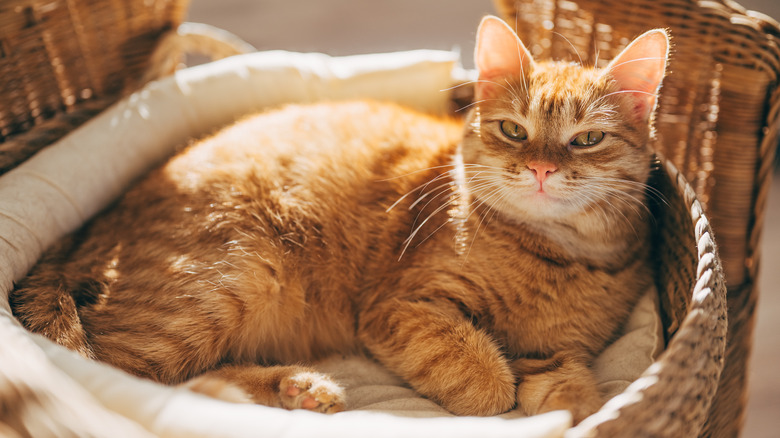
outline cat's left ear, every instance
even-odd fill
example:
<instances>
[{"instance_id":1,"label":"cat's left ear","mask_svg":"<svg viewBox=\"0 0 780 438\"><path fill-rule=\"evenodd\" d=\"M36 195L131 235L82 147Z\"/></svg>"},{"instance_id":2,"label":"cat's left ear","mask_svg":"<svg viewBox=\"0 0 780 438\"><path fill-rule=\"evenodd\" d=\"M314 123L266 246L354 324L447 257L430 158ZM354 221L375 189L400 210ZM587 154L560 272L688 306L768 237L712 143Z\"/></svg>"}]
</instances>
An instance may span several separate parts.
<instances>
[{"instance_id":1,"label":"cat's left ear","mask_svg":"<svg viewBox=\"0 0 780 438\"><path fill-rule=\"evenodd\" d=\"M605 73L611 76L617 83L620 90L629 93L634 101L635 115L641 120L647 120L654 109L657 101L657 94L665 74L669 48L669 39L667 33L664 29L654 29L639 36L628 46L607 66Z\"/></svg>"}]
</instances>

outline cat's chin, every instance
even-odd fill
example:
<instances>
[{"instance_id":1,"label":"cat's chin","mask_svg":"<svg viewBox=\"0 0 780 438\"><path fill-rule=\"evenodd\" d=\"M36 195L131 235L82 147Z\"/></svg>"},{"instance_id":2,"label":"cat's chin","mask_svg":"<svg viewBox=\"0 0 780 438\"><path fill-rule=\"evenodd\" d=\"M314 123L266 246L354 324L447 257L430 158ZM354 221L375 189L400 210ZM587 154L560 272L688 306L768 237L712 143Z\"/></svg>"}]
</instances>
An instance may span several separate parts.
<instances>
[{"instance_id":1,"label":"cat's chin","mask_svg":"<svg viewBox=\"0 0 780 438\"><path fill-rule=\"evenodd\" d=\"M564 207L561 202L553 199L545 198L547 199L538 199L520 204L495 206L491 209L498 211L504 218L507 222L528 224L538 226L542 226L551 222L562 223L566 223L566 218L573 215L571 209Z\"/></svg>"},{"instance_id":2,"label":"cat's chin","mask_svg":"<svg viewBox=\"0 0 780 438\"><path fill-rule=\"evenodd\" d=\"M490 207L499 211L509 219L518 222L543 222L552 220L561 221L571 216L577 215L581 210L578 206L562 197L547 192L539 191L528 191L528 192L517 195L507 202L500 202Z\"/></svg>"},{"instance_id":3,"label":"cat's chin","mask_svg":"<svg viewBox=\"0 0 780 438\"><path fill-rule=\"evenodd\" d=\"M519 206L518 210L522 211L522 216L526 218L530 218L538 220L561 219L571 214L571 209L566 207L565 203L559 199L544 193L537 193L526 198L523 203Z\"/></svg>"}]
</instances>

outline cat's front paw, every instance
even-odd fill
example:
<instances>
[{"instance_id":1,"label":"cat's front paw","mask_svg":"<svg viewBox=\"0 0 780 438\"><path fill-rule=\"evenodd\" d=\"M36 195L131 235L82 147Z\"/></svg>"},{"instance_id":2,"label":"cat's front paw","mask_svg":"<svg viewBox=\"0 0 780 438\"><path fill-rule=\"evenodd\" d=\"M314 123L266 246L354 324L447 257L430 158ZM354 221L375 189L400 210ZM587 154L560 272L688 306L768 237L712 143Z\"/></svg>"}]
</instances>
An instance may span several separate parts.
<instances>
[{"instance_id":1,"label":"cat's front paw","mask_svg":"<svg viewBox=\"0 0 780 438\"><path fill-rule=\"evenodd\" d=\"M518 407L527 415L533 415L558 410L567 410L571 412L575 425L602 407L603 401L599 394L595 379L586 365L580 362L568 359L562 354L549 359L519 359L513 362L513 367L519 376L519 384L517 390Z\"/></svg>"},{"instance_id":2,"label":"cat's front paw","mask_svg":"<svg viewBox=\"0 0 780 438\"><path fill-rule=\"evenodd\" d=\"M443 407L454 414L462 416L491 416L507 412L515 405L515 385L513 377L508 373L496 372L490 373L481 371L470 376L462 375L457 387L448 389L439 399Z\"/></svg>"},{"instance_id":3,"label":"cat's front paw","mask_svg":"<svg viewBox=\"0 0 780 438\"><path fill-rule=\"evenodd\" d=\"M572 415L574 424L577 424L587 417L599 410L603 403L603 401L595 389L574 385L563 385L550 392L546 400L540 407L540 413L558 410L568 410Z\"/></svg>"},{"instance_id":4,"label":"cat's front paw","mask_svg":"<svg viewBox=\"0 0 780 438\"><path fill-rule=\"evenodd\" d=\"M345 396L343 388L326 376L317 372L303 371L282 379L279 389L279 395L283 407L287 409L304 409L324 413L336 413L345 409Z\"/></svg>"}]
</instances>

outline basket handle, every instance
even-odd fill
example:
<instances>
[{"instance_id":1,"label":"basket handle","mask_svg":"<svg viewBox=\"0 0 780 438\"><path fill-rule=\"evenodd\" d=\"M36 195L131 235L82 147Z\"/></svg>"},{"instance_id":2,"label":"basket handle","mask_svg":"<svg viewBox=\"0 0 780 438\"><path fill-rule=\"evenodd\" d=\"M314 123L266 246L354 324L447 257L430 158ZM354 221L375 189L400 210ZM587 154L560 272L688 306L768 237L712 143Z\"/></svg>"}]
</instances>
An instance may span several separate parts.
<instances>
[{"instance_id":1,"label":"basket handle","mask_svg":"<svg viewBox=\"0 0 780 438\"><path fill-rule=\"evenodd\" d=\"M150 58L150 65L136 87L129 87L129 92L151 81L172 73L183 61L183 56L187 54L205 57L212 61L240 54L255 52L256 48L230 32L207 24L186 22L162 36Z\"/></svg>"}]
</instances>

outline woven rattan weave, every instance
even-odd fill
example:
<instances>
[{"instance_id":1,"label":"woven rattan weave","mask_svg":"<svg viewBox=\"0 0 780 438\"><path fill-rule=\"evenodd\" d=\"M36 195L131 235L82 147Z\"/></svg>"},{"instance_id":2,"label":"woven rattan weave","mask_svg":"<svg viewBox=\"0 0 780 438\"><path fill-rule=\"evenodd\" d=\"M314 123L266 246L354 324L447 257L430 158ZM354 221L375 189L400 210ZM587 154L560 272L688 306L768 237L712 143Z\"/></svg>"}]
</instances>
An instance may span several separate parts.
<instances>
[{"instance_id":1,"label":"woven rattan weave","mask_svg":"<svg viewBox=\"0 0 780 438\"><path fill-rule=\"evenodd\" d=\"M133 0L113 1L91 0L5 0L0 3L0 121L0 173L3 173L41 148L64 135L71 127L85 121L117 99L122 93L142 85L141 78L154 77L149 72L162 73L157 65L153 65L150 56L162 35L181 24L189 4L189 0Z\"/></svg>"}]
</instances>

